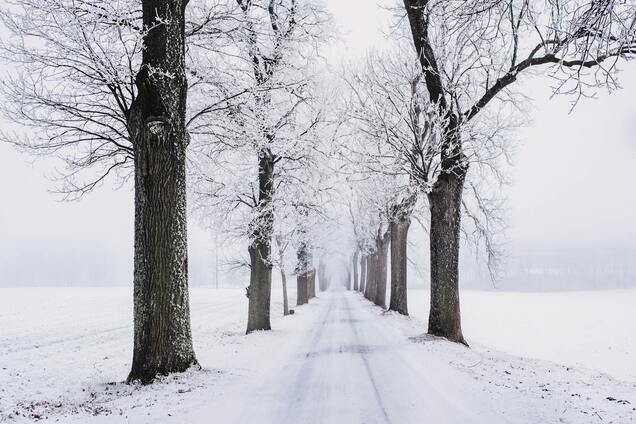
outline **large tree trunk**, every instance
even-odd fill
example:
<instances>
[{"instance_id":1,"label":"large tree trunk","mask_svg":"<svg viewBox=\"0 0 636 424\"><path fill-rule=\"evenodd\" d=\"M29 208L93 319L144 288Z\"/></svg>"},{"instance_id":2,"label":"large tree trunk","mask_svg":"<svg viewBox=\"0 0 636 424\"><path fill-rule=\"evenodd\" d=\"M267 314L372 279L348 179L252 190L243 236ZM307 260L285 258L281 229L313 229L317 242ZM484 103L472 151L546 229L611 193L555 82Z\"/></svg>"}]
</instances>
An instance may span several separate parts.
<instances>
[{"instance_id":1,"label":"large tree trunk","mask_svg":"<svg viewBox=\"0 0 636 424\"><path fill-rule=\"evenodd\" d=\"M403 0L410 26L414 44L422 69L430 100L438 105L440 115L446 118L447 122L441 148L441 173L428 196L431 213L430 244L431 278L431 305L429 319L429 333L465 344L461 329L458 283L458 271L461 201L464 181L467 170L467 161L463 154L459 128L460 120L445 95L446 91L437 63L429 34L429 7L428 0Z\"/></svg>"},{"instance_id":2,"label":"large tree trunk","mask_svg":"<svg viewBox=\"0 0 636 424\"><path fill-rule=\"evenodd\" d=\"M268 149L264 149L259 152L259 196L258 215L255 219L251 245L249 247L251 271L250 276L250 284L248 288L248 321L246 333L258 330L271 330L270 317L271 285L272 276L271 253L271 244L273 225L273 213L271 207L274 185L274 157Z\"/></svg>"},{"instance_id":3,"label":"large tree trunk","mask_svg":"<svg viewBox=\"0 0 636 424\"><path fill-rule=\"evenodd\" d=\"M395 311L404 315L408 315L407 288L407 256L408 234L410 223L410 218L404 217L391 222L390 227L391 240L390 244L391 254L391 289L389 310Z\"/></svg>"},{"instance_id":4,"label":"large tree trunk","mask_svg":"<svg viewBox=\"0 0 636 424\"><path fill-rule=\"evenodd\" d=\"M253 331L258 330L271 330L270 315L271 281L272 271L270 260L270 244L262 240L255 240L248 249L250 257L251 270L250 277L250 284L247 291L248 299L248 320L246 332L248 334Z\"/></svg>"},{"instance_id":5,"label":"large tree trunk","mask_svg":"<svg viewBox=\"0 0 636 424\"><path fill-rule=\"evenodd\" d=\"M367 272L367 255L363 254L360 258L360 272L361 270L360 282L359 291L364 294L366 292Z\"/></svg>"},{"instance_id":6,"label":"large tree trunk","mask_svg":"<svg viewBox=\"0 0 636 424\"><path fill-rule=\"evenodd\" d=\"M358 271L359 273L358 266L359 251L357 248L352 259L353 271L353 290L358 292L359 288L359 278Z\"/></svg>"},{"instance_id":7,"label":"large tree trunk","mask_svg":"<svg viewBox=\"0 0 636 424\"><path fill-rule=\"evenodd\" d=\"M458 167L455 172L444 173L440 175L431 192L428 196L431 214L430 239L430 257L431 289L429 323L428 332L433 335L444 337L452 341L466 344L462 333L460 311L459 290L458 286L459 274L458 266L461 216L461 205L463 186L466 171Z\"/></svg>"},{"instance_id":8,"label":"large tree trunk","mask_svg":"<svg viewBox=\"0 0 636 424\"><path fill-rule=\"evenodd\" d=\"M375 304L384 308L386 307L387 272L387 260L390 237L389 230L382 236L377 238L376 242L377 250L376 275L375 282L375 295L372 299Z\"/></svg>"},{"instance_id":9,"label":"large tree trunk","mask_svg":"<svg viewBox=\"0 0 636 424\"><path fill-rule=\"evenodd\" d=\"M308 261L307 245L302 241L299 246L297 254L298 262L296 271L297 275L297 305L299 306L308 303L310 287L310 273Z\"/></svg>"},{"instance_id":10,"label":"large tree trunk","mask_svg":"<svg viewBox=\"0 0 636 424\"><path fill-rule=\"evenodd\" d=\"M185 123L186 112L187 82L185 72L184 17L186 0L143 0L142 5L144 26L152 29L145 35L142 65L136 80L138 95L132 107L129 125L134 148L135 162L134 316L134 344L132 365L128 380L149 383L158 375L184 371L196 362L192 344L188 287L186 203L186 150L188 139Z\"/></svg>"}]
</instances>

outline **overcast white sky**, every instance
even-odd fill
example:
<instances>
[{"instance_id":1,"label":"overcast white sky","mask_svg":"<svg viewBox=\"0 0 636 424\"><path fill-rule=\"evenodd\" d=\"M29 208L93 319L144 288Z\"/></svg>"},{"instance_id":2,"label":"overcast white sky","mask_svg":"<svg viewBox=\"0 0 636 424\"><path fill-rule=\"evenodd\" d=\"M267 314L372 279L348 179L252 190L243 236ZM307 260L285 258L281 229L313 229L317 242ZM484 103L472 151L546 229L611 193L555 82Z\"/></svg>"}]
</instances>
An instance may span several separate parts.
<instances>
[{"instance_id":1,"label":"overcast white sky","mask_svg":"<svg viewBox=\"0 0 636 424\"><path fill-rule=\"evenodd\" d=\"M636 238L636 191L633 186L636 173L636 68L630 65L621 76L624 89L611 95L601 94L597 100L584 100L571 114L568 99L549 99L550 91L542 81L527 83L527 89L536 101L532 109L533 125L518 132L521 143L512 172L513 184L508 195L511 214L509 238L513 243L529 243L547 248L557 245L579 249L583 246L634 246ZM79 202L63 203L46 190L52 186L45 176L52 169L49 161L35 161L6 145L0 145L0 286L27 284L125 284L131 282L133 219L132 190L130 184L115 192L109 184ZM366 48L383 42L381 28L387 25L387 13L368 0L329 0L328 4L345 42L335 44L330 59L362 54ZM193 283L198 284L212 283L213 249L211 237L191 219L190 244Z\"/></svg>"}]
</instances>

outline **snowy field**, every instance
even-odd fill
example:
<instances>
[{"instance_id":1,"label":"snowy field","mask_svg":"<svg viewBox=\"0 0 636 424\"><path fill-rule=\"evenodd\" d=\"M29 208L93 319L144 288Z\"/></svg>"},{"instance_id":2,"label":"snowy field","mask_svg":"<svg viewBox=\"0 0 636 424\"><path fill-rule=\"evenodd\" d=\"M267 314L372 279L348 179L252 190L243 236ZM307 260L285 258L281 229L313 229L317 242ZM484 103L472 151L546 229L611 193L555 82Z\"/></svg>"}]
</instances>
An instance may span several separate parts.
<instances>
[{"instance_id":1,"label":"snowy field","mask_svg":"<svg viewBox=\"0 0 636 424\"><path fill-rule=\"evenodd\" d=\"M515 355L542 359L566 365L589 368L607 373L616 378L636 382L636 289L625 290L527 293L523 292L467 291L461 292L463 327L464 333L469 343L485 346ZM427 290L410 290L409 311L411 315L426 322L429 302Z\"/></svg>"},{"instance_id":2,"label":"snowy field","mask_svg":"<svg viewBox=\"0 0 636 424\"><path fill-rule=\"evenodd\" d=\"M244 290L193 289L191 293L195 350L203 367L146 387L123 385L130 364L132 335L131 290L121 288L50 288L42 289L0 289L0 422L31 422L35 420L77 423L305 423L549 423L636 423L636 368L632 352L636 352L636 290L596 292L544 293L463 292L462 303L465 335L472 346L471 350L423 335L427 310L427 291L410 291L411 319L384 313L355 294L338 291L324 293L290 317L282 318L280 301L273 304L273 332L243 335L247 305Z\"/></svg>"}]
</instances>

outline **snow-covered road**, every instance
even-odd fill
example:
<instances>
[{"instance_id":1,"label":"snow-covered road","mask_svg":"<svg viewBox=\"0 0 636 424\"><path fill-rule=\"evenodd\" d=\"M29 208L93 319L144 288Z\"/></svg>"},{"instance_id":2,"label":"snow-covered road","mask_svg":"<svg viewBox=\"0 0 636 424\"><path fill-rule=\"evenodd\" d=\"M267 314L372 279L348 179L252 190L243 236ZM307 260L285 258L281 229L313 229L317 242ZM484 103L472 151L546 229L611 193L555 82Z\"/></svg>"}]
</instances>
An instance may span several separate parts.
<instances>
[{"instance_id":1,"label":"snow-covered road","mask_svg":"<svg viewBox=\"0 0 636 424\"><path fill-rule=\"evenodd\" d=\"M196 409L190 421L206 422L212 415L218 423L399 423L503 423L507 421L500 415L494 414L483 397L473 395L480 389L473 381L431 355L422 355L422 350L395 330L392 320L387 320L372 306L355 293L342 291L323 293L318 301L318 310L304 332L297 334L275 358L264 359L263 364L268 370L249 388L242 385L211 402L204 410Z\"/></svg>"}]
</instances>

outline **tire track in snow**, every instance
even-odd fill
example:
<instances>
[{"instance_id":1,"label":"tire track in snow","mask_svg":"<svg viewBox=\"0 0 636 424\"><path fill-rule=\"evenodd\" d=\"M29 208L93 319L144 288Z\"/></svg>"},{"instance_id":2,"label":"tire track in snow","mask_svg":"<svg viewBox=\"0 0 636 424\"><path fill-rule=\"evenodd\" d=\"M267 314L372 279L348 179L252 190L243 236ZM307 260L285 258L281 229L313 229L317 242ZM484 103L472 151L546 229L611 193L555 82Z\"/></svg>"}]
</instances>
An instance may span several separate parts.
<instances>
[{"instance_id":1,"label":"tire track in snow","mask_svg":"<svg viewBox=\"0 0 636 424\"><path fill-rule=\"evenodd\" d=\"M322 294L326 303L321 314L315 320L306 342L301 344L301 351L297 355L301 362L284 368L294 376L290 385L283 381L282 385L295 391L294 400L285 407L280 415L269 422L296 424L300 422L305 423L358 422L364 423L391 424L390 420L368 358L374 348L363 341L355 327L360 324L360 320L353 318L352 308L343 292L330 292ZM339 417L337 411L348 417ZM281 375L285 375L285 370L281 370Z\"/></svg>"},{"instance_id":2,"label":"tire track in snow","mask_svg":"<svg viewBox=\"0 0 636 424\"><path fill-rule=\"evenodd\" d=\"M372 306L358 294L341 291L329 291L300 312L296 319L303 319L302 325L297 320L288 333L278 335L274 333L262 334L262 341L279 344L268 349L251 366L256 372L247 375L222 397L193 412L195 416L204 418L213 413L218 424L412 424L424 422L451 424L488 423L501 423L506 421L498 418L483 420L482 406L471 399L476 389L470 380L457 375L444 361L433 357L420 346L410 343L400 326L392 317L381 314L379 308Z\"/></svg>"},{"instance_id":3,"label":"tire track in snow","mask_svg":"<svg viewBox=\"0 0 636 424\"><path fill-rule=\"evenodd\" d=\"M366 369L368 378L373 388L374 394L378 405L386 422L391 423L387 410L383 402L377 382L374 377L373 372L369 363L368 352L370 351L367 345L362 345L362 340L357 330L355 323L359 321L353 318L351 306L346 295L341 296L344 302L349 324L351 331L359 345L366 347L359 352L359 353Z\"/></svg>"},{"instance_id":4,"label":"tire track in snow","mask_svg":"<svg viewBox=\"0 0 636 424\"><path fill-rule=\"evenodd\" d=\"M313 360L315 356L315 351L302 352L304 356L302 367L297 371L295 379L291 386L296 392L293 402L289 405L285 409L282 415L281 423L296 423L296 417L298 414L298 410L302 409L302 405L307 399L307 394L310 387L307 383L314 377L315 369L315 364ZM317 320L318 326L313 329L307 344L303 343L301 346L306 346L311 349L318 344L321 337L330 317L333 312L334 306L333 302L329 302L327 307Z\"/></svg>"}]
</instances>

